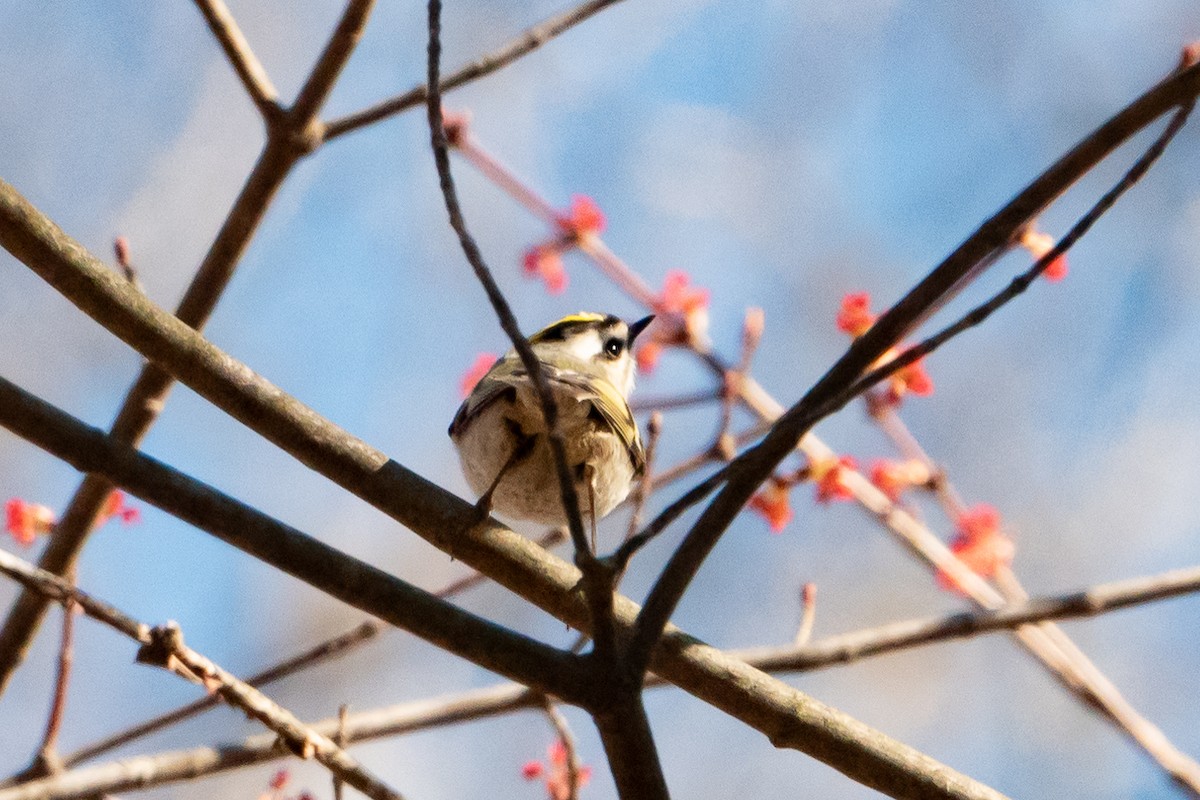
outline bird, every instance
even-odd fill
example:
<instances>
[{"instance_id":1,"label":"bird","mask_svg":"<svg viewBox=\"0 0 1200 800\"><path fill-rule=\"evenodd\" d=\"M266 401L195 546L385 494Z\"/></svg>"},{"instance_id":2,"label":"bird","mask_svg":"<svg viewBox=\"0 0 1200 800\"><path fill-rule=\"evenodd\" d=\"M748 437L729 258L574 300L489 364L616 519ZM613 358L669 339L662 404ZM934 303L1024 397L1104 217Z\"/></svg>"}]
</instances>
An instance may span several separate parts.
<instances>
[{"instance_id":1,"label":"bird","mask_svg":"<svg viewBox=\"0 0 1200 800\"><path fill-rule=\"evenodd\" d=\"M558 411L558 431L565 446L567 467L575 483L581 513L590 518L594 549L596 524L626 498L633 483L645 470L645 455L635 419L627 400L634 383L633 343L654 319L652 315L629 324L610 314L581 312L560 318L526 339L540 365ZM482 520L493 511L508 518L558 526L566 524L560 484L538 392L514 347L492 365L457 410L448 432L457 449L467 482L478 498L476 510Z\"/></svg>"}]
</instances>

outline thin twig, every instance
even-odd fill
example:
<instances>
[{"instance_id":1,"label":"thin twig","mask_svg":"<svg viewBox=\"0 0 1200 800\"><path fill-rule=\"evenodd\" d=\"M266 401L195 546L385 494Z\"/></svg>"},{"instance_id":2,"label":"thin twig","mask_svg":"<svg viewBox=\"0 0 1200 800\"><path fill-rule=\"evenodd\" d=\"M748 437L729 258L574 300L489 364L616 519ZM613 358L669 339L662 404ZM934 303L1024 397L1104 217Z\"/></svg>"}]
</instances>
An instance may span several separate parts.
<instances>
[{"instance_id":1,"label":"thin twig","mask_svg":"<svg viewBox=\"0 0 1200 800\"><path fill-rule=\"evenodd\" d=\"M351 630L325 640L299 654L283 661L246 679L247 684L261 688L299 671L341 656L358 646L377 637L386 627L378 621L373 619L364 621ZM105 737L70 753L63 758L64 766L72 767L191 718L219 705L219 698L210 695Z\"/></svg>"},{"instance_id":2,"label":"thin twig","mask_svg":"<svg viewBox=\"0 0 1200 800\"><path fill-rule=\"evenodd\" d=\"M238 679L201 654L186 646L178 626L170 623L151 630L151 641L143 646L138 656L138 662L154 664L186 677L193 676L209 691L216 691L227 702L263 724L276 733L293 753L304 759L315 759L338 777L364 794L377 800L403 800L401 795L375 776L329 738L307 726L292 714L258 691Z\"/></svg>"},{"instance_id":3,"label":"thin twig","mask_svg":"<svg viewBox=\"0 0 1200 800\"><path fill-rule=\"evenodd\" d=\"M440 0L429 0L428 8L427 108L432 147L442 194L451 225L456 233L465 256L482 286L504 331L512 343L538 397L546 427L546 436L555 466L565 518L576 553L576 560L584 575L586 598L593 616L592 635L596 650L604 658L610 658L615 648L611 603L615 574L595 558L584 530L578 494L566 456L566 449L558 423L558 409L541 364L524 335L512 311L468 229L460 207L451 170L441 102L440 75Z\"/></svg>"},{"instance_id":4,"label":"thin twig","mask_svg":"<svg viewBox=\"0 0 1200 800\"><path fill-rule=\"evenodd\" d=\"M717 432L714 438L713 451L724 461L731 461L736 454L737 445L735 437L730 433L734 410L741 393L741 384L748 377L753 358L762 337L764 321L763 311L759 308L747 309L743 324L741 353L737 366L727 370L721 375L720 412Z\"/></svg>"},{"instance_id":5,"label":"thin twig","mask_svg":"<svg viewBox=\"0 0 1200 800\"><path fill-rule=\"evenodd\" d=\"M50 774L61 771L63 763L57 749L57 744L63 722L73 660L74 638L74 619L77 606L73 599L67 598L62 605L62 623L53 700L41 746L34 765L35 770ZM66 579L72 587L75 582L74 570Z\"/></svg>"},{"instance_id":6,"label":"thin twig","mask_svg":"<svg viewBox=\"0 0 1200 800\"><path fill-rule=\"evenodd\" d=\"M804 584L801 590L801 620L794 638L793 643L796 647L801 647L807 644L811 637L815 621L816 605L816 584L809 582Z\"/></svg>"},{"instance_id":7,"label":"thin twig","mask_svg":"<svg viewBox=\"0 0 1200 800\"><path fill-rule=\"evenodd\" d=\"M294 134L304 131L309 125L317 121L317 115L328 98L338 78L353 52L362 34L374 4L374 0L349 0L338 23L288 112L289 124ZM319 146L323 140L323 135L314 137L312 148Z\"/></svg>"},{"instance_id":8,"label":"thin twig","mask_svg":"<svg viewBox=\"0 0 1200 800\"><path fill-rule=\"evenodd\" d=\"M580 762L578 757L576 741L567 719L557 707L553 699L547 696L543 698L543 710L563 748L564 754L567 779L567 796L560 800L578 800L578 794L580 786Z\"/></svg>"},{"instance_id":9,"label":"thin twig","mask_svg":"<svg viewBox=\"0 0 1200 800\"><path fill-rule=\"evenodd\" d=\"M194 0L222 48L246 91L266 122L271 123L281 115L282 109L278 102L278 93L261 63L257 58L223 0Z\"/></svg>"},{"instance_id":10,"label":"thin twig","mask_svg":"<svg viewBox=\"0 0 1200 800\"><path fill-rule=\"evenodd\" d=\"M482 286L503 330L510 340L528 375L541 405L561 490L564 513L573 542L579 554L589 550L580 512L578 495L566 461L565 448L558 426L558 410L543 370L474 240L466 227L450 167L448 147L442 113L439 69L441 48L440 37L440 0L432 0L429 4L428 84L427 107L432 146L444 201L452 228L456 233L465 256Z\"/></svg>"},{"instance_id":11,"label":"thin twig","mask_svg":"<svg viewBox=\"0 0 1200 800\"><path fill-rule=\"evenodd\" d=\"M653 490L657 490L689 475L708 464L725 461L724 457L710 444L704 449L657 473L653 480ZM734 448L740 448L760 438L769 428L769 424L760 421L734 436ZM744 400L745 391L741 393Z\"/></svg>"},{"instance_id":12,"label":"thin twig","mask_svg":"<svg viewBox=\"0 0 1200 800\"><path fill-rule=\"evenodd\" d=\"M117 236L114 240L114 254L116 261L127 281L140 290L143 290L136 269L133 264L131 259L129 243L126 237L122 236Z\"/></svg>"},{"instance_id":13,"label":"thin twig","mask_svg":"<svg viewBox=\"0 0 1200 800\"><path fill-rule=\"evenodd\" d=\"M379 620L369 619L344 632L328 638L299 653L265 669L246 679L250 685L261 688L289 676L343 656L380 635L387 628ZM71 767L195 716L218 705L217 697L210 696L179 707L80 748L63 758L64 766ZM476 570L467 575L450 583L435 593L436 598L449 599L489 579ZM537 543L543 547L550 547L565 539L562 529L550 529Z\"/></svg>"},{"instance_id":14,"label":"thin twig","mask_svg":"<svg viewBox=\"0 0 1200 800\"><path fill-rule=\"evenodd\" d=\"M491 74L515 61L619 0L590 0L572 9L532 26L501 48L466 65L446 76L440 83L440 89L444 93ZM426 101L426 86L416 86L404 93L370 108L327 122L323 138L327 141L422 104Z\"/></svg>"},{"instance_id":15,"label":"thin twig","mask_svg":"<svg viewBox=\"0 0 1200 800\"><path fill-rule=\"evenodd\" d=\"M335 743L340 747L344 749L349 745L346 728L348 713L348 704L343 704L339 706L338 719L338 727L334 739ZM343 800L343 792L344 782L340 776L333 774L333 792L334 800Z\"/></svg>"},{"instance_id":16,"label":"thin twig","mask_svg":"<svg viewBox=\"0 0 1200 800\"><path fill-rule=\"evenodd\" d=\"M702 390L678 395L661 397L638 397L631 401L630 406L634 413L648 411L665 411L688 408L713 402L721 398L721 391L717 390Z\"/></svg>"},{"instance_id":17,"label":"thin twig","mask_svg":"<svg viewBox=\"0 0 1200 800\"><path fill-rule=\"evenodd\" d=\"M663 418L661 412L655 411L650 416L646 426L647 436L645 451L644 470L640 479L635 485L630 499L631 511L625 541L633 537L641 525L645 504L652 490L655 462L658 444L662 430Z\"/></svg>"}]
</instances>

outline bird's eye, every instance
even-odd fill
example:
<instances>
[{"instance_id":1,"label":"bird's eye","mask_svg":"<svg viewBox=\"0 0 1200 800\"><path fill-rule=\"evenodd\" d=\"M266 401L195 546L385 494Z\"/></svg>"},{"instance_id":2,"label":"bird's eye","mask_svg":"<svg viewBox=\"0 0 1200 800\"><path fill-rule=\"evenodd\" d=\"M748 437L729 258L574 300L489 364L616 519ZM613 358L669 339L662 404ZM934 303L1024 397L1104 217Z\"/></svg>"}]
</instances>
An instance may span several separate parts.
<instances>
[{"instance_id":1,"label":"bird's eye","mask_svg":"<svg viewBox=\"0 0 1200 800\"><path fill-rule=\"evenodd\" d=\"M618 358L624 350L625 344L622 339L614 337L607 340L604 345L604 351L607 357L614 359Z\"/></svg>"}]
</instances>

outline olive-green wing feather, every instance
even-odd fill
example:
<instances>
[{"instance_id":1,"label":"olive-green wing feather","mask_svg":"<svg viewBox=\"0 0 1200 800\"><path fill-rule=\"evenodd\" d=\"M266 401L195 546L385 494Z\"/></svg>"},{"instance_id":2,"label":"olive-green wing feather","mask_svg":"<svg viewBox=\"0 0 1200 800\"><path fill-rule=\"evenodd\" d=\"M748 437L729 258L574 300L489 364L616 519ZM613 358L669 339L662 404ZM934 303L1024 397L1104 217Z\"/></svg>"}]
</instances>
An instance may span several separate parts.
<instances>
[{"instance_id":1,"label":"olive-green wing feather","mask_svg":"<svg viewBox=\"0 0 1200 800\"><path fill-rule=\"evenodd\" d=\"M610 429L619 437L627 450L636 474L640 475L645 469L645 455L633 414L624 397L608 380L593 378L575 371L559 369L547 364L547 377L552 381L569 386L576 390L579 399L590 403L605 421Z\"/></svg>"},{"instance_id":2,"label":"olive-green wing feather","mask_svg":"<svg viewBox=\"0 0 1200 800\"><path fill-rule=\"evenodd\" d=\"M627 450L636 474L641 474L645 466L645 457L637 426L627 402L609 381L591 376L579 371L574 365L560 367L543 362L548 381L571 388L581 402L589 402L610 428L621 440ZM517 387L529 381L527 373L516 355L511 353L496 362L458 409L448 431L451 438L457 438L468 423L489 406L503 397L515 398ZM504 363L511 360L518 363Z\"/></svg>"}]
</instances>

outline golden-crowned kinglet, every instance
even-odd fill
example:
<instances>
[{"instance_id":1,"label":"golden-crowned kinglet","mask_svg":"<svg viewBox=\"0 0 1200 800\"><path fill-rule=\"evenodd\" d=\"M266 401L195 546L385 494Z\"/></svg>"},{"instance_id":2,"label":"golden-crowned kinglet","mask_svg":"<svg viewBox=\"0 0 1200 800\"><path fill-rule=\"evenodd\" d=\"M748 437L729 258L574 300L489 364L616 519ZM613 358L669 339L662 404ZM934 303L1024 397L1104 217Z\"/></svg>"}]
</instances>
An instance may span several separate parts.
<instances>
[{"instance_id":1,"label":"golden-crowned kinglet","mask_svg":"<svg viewBox=\"0 0 1200 800\"><path fill-rule=\"evenodd\" d=\"M644 453L635 420L626 399L633 386L634 361L630 353L633 342L652 320L650 316L629 325L614 316L583 312L562 318L529 337L528 341L541 364L558 409L558 429L565 446L567 464L575 480L582 514L594 524L628 496L633 479L644 471ZM459 408L448 431L457 448L467 481L480 498L480 511L494 510L506 516L551 525L565 524L559 483L537 392L516 351L511 349L491 367Z\"/></svg>"}]
</instances>

